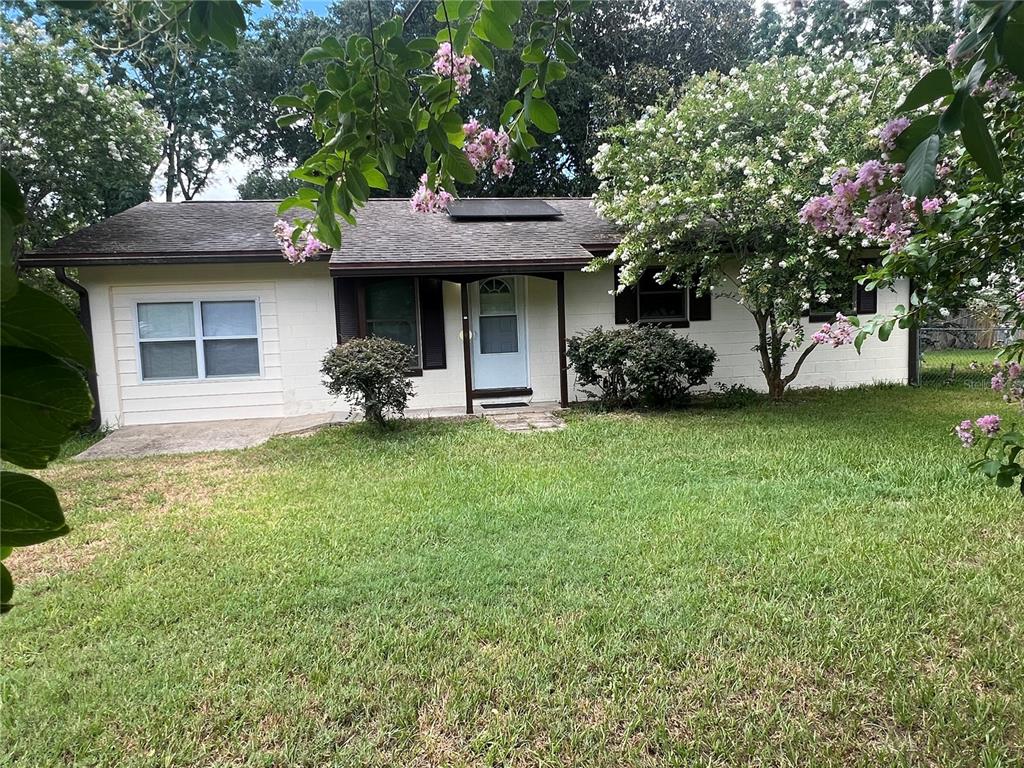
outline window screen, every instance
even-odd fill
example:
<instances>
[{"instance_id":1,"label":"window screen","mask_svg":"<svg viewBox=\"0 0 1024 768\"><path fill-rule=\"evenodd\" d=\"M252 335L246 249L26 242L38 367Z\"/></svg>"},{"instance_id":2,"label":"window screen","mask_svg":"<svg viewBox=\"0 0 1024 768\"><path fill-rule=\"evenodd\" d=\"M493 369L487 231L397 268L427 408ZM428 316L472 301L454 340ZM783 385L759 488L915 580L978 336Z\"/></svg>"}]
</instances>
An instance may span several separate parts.
<instances>
[{"instance_id":1,"label":"window screen","mask_svg":"<svg viewBox=\"0 0 1024 768\"><path fill-rule=\"evenodd\" d=\"M419 352L415 282L413 278L393 278L368 283L365 288L365 300L366 330L369 335L383 336L410 346L413 350L413 355L418 364Z\"/></svg>"},{"instance_id":2,"label":"window screen","mask_svg":"<svg viewBox=\"0 0 1024 768\"><path fill-rule=\"evenodd\" d=\"M242 376L259 376L260 368L257 304L254 300L239 301L142 302L137 305L139 352L142 380L149 381Z\"/></svg>"}]
</instances>

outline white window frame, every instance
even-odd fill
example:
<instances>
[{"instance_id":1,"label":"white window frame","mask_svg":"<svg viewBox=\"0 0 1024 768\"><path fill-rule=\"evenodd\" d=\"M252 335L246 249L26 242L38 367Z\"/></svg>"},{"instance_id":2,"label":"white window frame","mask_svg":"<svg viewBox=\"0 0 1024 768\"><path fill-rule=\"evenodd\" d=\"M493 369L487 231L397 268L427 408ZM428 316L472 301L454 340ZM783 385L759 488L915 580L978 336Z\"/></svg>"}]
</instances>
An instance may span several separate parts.
<instances>
[{"instance_id":1,"label":"white window frame","mask_svg":"<svg viewBox=\"0 0 1024 768\"><path fill-rule=\"evenodd\" d=\"M241 380L256 380L264 377L264 362L262 336L262 322L260 296L207 296L199 298L178 297L174 295L134 298L131 303L132 308L138 383L148 385L228 381ZM148 379L144 377L141 350L143 344L153 342L174 342L177 341L191 341L195 344L197 363L197 377ZM206 375L204 340L254 339L257 341L258 372L254 374L236 375ZM190 337L171 337L155 339L142 339L139 324L139 306L149 304L188 304L193 305L195 335ZM221 303L224 302L250 302L255 305L256 325L256 335L215 336L207 337L203 335L202 316L201 308L203 303Z\"/></svg>"}]
</instances>

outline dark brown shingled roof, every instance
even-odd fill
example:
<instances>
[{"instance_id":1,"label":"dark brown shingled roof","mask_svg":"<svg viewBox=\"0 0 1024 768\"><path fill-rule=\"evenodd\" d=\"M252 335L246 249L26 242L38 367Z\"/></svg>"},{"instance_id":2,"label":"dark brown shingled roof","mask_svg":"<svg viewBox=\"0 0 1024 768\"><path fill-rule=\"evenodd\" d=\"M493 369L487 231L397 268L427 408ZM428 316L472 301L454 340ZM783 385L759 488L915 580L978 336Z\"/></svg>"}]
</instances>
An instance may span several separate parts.
<instances>
[{"instance_id":1,"label":"dark brown shingled roof","mask_svg":"<svg viewBox=\"0 0 1024 768\"><path fill-rule=\"evenodd\" d=\"M421 214L410 211L407 199L372 199L357 215L358 227L344 226L343 246L330 257L331 272L445 271L483 269L496 267L549 269L582 266L592 258L592 251L607 251L618 241L613 229L595 214L588 199L572 198L548 199L563 215L558 219L456 221L443 214ZM59 240L52 246L21 257L26 266L125 264L192 262L275 261L281 258L272 230L278 201L204 201L180 203L147 202Z\"/></svg>"}]
</instances>

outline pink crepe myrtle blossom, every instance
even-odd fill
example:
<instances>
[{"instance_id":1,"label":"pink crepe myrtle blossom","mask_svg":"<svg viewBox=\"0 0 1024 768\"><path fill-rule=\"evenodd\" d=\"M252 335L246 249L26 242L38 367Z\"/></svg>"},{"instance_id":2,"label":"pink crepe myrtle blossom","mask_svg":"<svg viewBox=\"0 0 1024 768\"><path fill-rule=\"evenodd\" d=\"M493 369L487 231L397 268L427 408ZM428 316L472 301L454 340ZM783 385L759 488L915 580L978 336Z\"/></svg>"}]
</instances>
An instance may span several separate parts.
<instances>
[{"instance_id":1,"label":"pink crepe myrtle blossom","mask_svg":"<svg viewBox=\"0 0 1024 768\"><path fill-rule=\"evenodd\" d=\"M275 221L273 229L277 241L286 260L293 264L303 263L309 259L314 258L322 252L329 250L329 246L318 239L311 231L311 225L307 224L298 237L293 237L297 228L282 219Z\"/></svg>"},{"instance_id":2,"label":"pink crepe myrtle blossom","mask_svg":"<svg viewBox=\"0 0 1024 768\"><path fill-rule=\"evenodd\" d=\"M428 179L427 173L420 176L420 183L410 200L410 207L412 211L420 213L438 213L444 211L454 198L448 191L441 188L430 189L427 187Z\"/></svg>"},{"instance_id":3,"label":"pink crepe myrtle blossom","mask_svg":"<svg viewBox=\"0 0 1024 768\"><path fill-rule=\"evenodd\" d=\"M511 176L515 167L514 162L509 158L510 139L504 128L497 131L488 127L482 127L477 120L472 119L463 125L463 132L466 139L463 149L470 163L474 169L479 170L490 164L492 172L499 178Z\"/></svg>"},{"instance_id":4,"label":"pink crepe myrtle blossom","mask_svg":"<svg viewBox=\"0 0 1024 768\"><path fill-rule=\"evenodd\" d=\"M879 142L883 150L890 150L895 149L897 137L909 126L911 121L905 117L898 117L888 122L879 132Z\"/></svg>"},{"instance_id":5,"label":"pink crepe myrtle blossom","mask_svg":"<svg viewBox=\"0 0 1024 768\"><path fill-rule=\"evenodd\" d=\"M1000 417L995 414L991 414L980 417L975 421L975 425L979 428L986 437L993 437L1000 431Z\"/></svg>"},{"instance_id":6,"label":"pink crepe myrtle blossom","mask_svg":"<svg viewBox=\"0 0 1024 768\"><path fill-rule=\"evenodd\" d=\"M931 197L933 198L925 198L922 202L922 209L925 214L932 215L938 212L942 206L942 201L938 198Z\"/></svg>"},{"instance_id":7,"label":"pink crepe myrtle blossom","mask_svg":"<svg viewBox=\"0 0 1024 768\"><path fill-rule=\"evenodd\" d=\"M1000 373L998 373L991 378L990 386L992 390L998 392L1003 391L1005 383L1004 376Z\"/></svg>"},{"instance_id":8,"label":"pink crepe myrtle blossom","mask_svg":"<svg viewBox=\"0 0 1024 768\"><path fill-rule=\"evenodd\" d=\"M834 323L825 323L820 330L812 335L812 341L817 344L830 344L834 349L854 342L856 334L856 329L842 313L837 313Z\"/></svg>"},{"instance_id":9,"label":"pink crepe myrtle blossom","mask_svg":"<svg viewBox=\"0 0 1024 768\"><path fill-rule=\"evenodd\" d=\"M1014 361L1007 366L1007 375L1008 379L1013 380L1019 379L1023 368L1019 363Z\"/></svg>"},{"instance_id":10,"label":"pink crepe myrtle blossom","mask_svg":"<svg viewBox=\"0 0 1024 768\"><path fill-rule=\"evenodd\" d=\"M454 53L451 43L443 42L439 46L434 58L433 71L439 76L453 79L456 92L460 95L464 95L469 92L472 68L479 65L477 61L472 55L459 55Z\"/></svg>"},{"instance_id":11,"label":"pink crepe myrtle blossom","mask_svg":"<svg viewBox=\"0 0 1024 768\"><path fill-rule=\"evenodd\" d=\"M964 419L961 423L954 427L954 432L962 444L963 448L969 448L974 445L976 438L974 430L974 425L970 419Z\"/></svg>"}]
</instances>

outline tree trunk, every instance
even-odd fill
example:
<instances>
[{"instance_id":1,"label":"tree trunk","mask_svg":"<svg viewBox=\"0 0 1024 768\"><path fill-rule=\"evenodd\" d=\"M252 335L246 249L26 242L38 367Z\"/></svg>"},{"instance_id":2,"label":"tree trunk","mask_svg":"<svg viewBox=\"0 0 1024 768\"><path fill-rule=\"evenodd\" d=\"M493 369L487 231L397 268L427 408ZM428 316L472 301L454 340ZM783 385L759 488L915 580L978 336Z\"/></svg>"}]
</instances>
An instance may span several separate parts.
<instances>
[{"instance_id":1,"label":"tree trunk","mask_svg":"<svg viewBox=\"0 0 1024 768\"><path fill-rule=\"evenodd\" d=\"M165 152L168 164L165 179L165 202L172 202L175 182L177 173L173 148L173 136L168 136L165 142L166 151Z\"/></svg>"}]
</instances>

